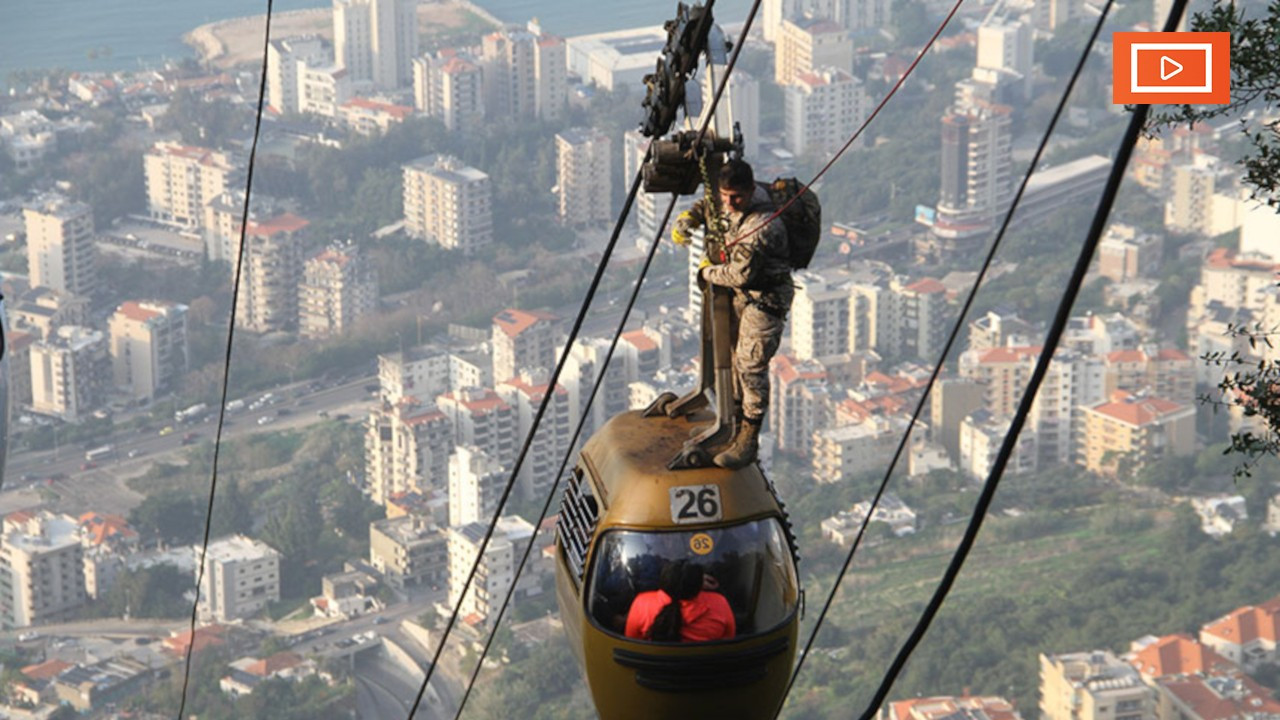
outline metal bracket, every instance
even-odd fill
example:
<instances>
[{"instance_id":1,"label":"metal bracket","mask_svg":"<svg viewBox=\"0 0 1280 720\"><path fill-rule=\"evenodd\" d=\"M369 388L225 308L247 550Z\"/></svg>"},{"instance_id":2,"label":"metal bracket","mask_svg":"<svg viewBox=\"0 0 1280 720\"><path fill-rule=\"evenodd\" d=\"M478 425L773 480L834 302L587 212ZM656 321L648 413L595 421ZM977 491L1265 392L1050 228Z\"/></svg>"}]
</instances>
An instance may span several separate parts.
<instances>
[{"instance_id":1,"label":"metal bracket","mask_svg":"<svg viewBox=\"0 0 1280 720\"><path fill-rule=\"evenodd\" d=\"M666 405L666 412L672 417L705 407L710 403L708 392L714 393L716 418L685 443L681 450L667 465L670 470L712 467L713 448L726 444L733 437L738 407L733 387L732 353L733 335L731 290L708 284L703 290L702 343L700 385L698 389L683 397Z\"/></svg>"}]
</instances>

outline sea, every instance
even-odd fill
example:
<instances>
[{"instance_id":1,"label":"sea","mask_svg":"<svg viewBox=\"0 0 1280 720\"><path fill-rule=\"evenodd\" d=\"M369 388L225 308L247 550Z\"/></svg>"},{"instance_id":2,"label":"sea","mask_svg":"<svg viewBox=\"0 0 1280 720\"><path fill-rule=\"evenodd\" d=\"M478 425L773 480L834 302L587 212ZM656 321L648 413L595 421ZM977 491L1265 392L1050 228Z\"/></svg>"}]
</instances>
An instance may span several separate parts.
<instances>
[{"instance_id":1,"label":"sea","mask_svg":"<svg viewBox=\"0 0 1280 720\"><path fill-rule=\"evenodd\" d=\"M60 68L76 71L118 70L160 65L167 59L194 57L194 51L180 40L183 34L203 24L224 19L266 14L266 2L262 0L0 0L0 86L14 70ZM505 22L524 23L536 17L547 32L569 36L658 24L675 15L676 0L480 0L477 4ZM716 0L715 11L721 22L735 24L745 19L749 0ZM329 6L316 0L274 0L273 12Z\"/></svg>"}]
</instances>

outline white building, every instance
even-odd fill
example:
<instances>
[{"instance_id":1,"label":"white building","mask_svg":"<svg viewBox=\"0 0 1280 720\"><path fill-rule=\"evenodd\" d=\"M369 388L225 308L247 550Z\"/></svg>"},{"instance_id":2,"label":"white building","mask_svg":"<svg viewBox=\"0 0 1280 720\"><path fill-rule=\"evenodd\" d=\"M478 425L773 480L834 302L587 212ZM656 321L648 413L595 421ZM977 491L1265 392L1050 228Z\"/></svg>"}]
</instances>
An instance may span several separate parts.
<instances>
[{"instance_id":1,"label":"white building","mask_svg":"<svg viewBox=\"0 0 1280 720\"><path fill-rule=\"evenodd\" d=\"M58 328L53 336L33 343L30 349L32 408L34 412L58 417L66 422L77 422L105 402L111 375L111 369L106 338L102 332L75 325L65 325Z\"/></svg>"},{"instance_id":2,"label":"white building","mask_svg":"<svg viewBox=\"0 0 1280 720\"><path fill-rule=\"evenodd\" d=\"M27 237L27 254L31 287L46 287L66 293L88 296L96 290L96 247L93 242L94 228L92 209L89 205L58 196L41 197L33 206L24 208L23 212Z\"/></svg>"},{"instance_id":3,"label":"white building","mask_svg":"<svg viewBox=\"0 0 1280 720\"><path fill-rule=\"evenodd\" d=\"M352 80L358 82L367 81L377 88L392 89L407 85L412 77L411 61L418 53L418 37L415 0L333 0L334 44L336 64L348 72Z\"/></svg>"},{"instance_id":4,"label":"white building","mask_svg":"<svg viewBox=\"0 0 1280 720\"><path fill-rule=\"evenodd\" d=\"M385 505L390 497L398 493L417 492L425 494L444 485L448 474L448 456L453 443L453 429L447 416L431 404L419 404L413 396L404 396L395 403L384 403L371 409L365 439L365 482L373 502Z\"/></svg>"},{"instance_id":5,"label":"white building","mask_svg":"<svg viewBox=\"0 0 1280 720\"><path fill-rule=\"evenodd\" d=\"M467 166L453 156L429 155L404 165L403 198L405 232L412 237L420 238L448 250L459 250L469 254L490 244L493 239L492 185L489 176L480 170Z\"/></svg>"},{"instance_id":6,"label":"white building","mask_svg":"<svg viewBox=\"0 0 1280 720\"><path fill-rule=\"evenodd\" d=\"M1033 29L1031 25L1018 19L996 17L985 22L978 28L977 47L977 68L995 71L1001 83L1007 83L1017 88L1016 96L1024 101L1030 98L1034 79L1033 68Z\"/></svg>"},{"instance_id":7,"label":"white building","mask_svg":"<svg viewBox=\"0 0 1280 720\"><path fill-rule=\"evenodd\" d=\"M485 112L481 65L457 54L436 54L413 59L414 105L416 109L442 121L448 129L458 131L484 120Z\"/></svg>"},{"instance_id":8,"label":"white building","mask_svg":"<svg viewBox=\"0 0 1280 720\"><path fill-rule=\"evenodd\" d=\"M487 525L492 517L508 476L502 466L478 447L465 445L456 447L449 459L449 526L455 527L478 522Z\"/></svg>"},{"instance_id":9,"label":"white building","mask_svg":"<svg viewBox=\"0 0 1280 720\"><path fill-rule=\"evenodd\" d=\"M263 542L241 535L236 535L211 542L205 555L205 567L200 596L202 617L220 622L250 617L261 611L270 603L280 600L280 553Z\"/></svg>"},{"instance_id":10,"label":"white building","mask_svg":"<svg viewBox=\"0 0 1280 720\"><path fill-rule=\"evenodd\" d=\"M837 152L847 141L849 129L857 127L870 113L870 101L861 83L846 70L821 66L809 71L798 72L784 89L785 105L785 139L787 149L796 154L809 153L820 154Z\"/></svg>"},{"instance_id":11,"label":"white building","mask_svg":"<svg viewBox=\"0 0 1280 720\"><path fill-rule=\"evenodd\" d=\"M3 521L3 534L0 538L0 623L5 629L72 619L86 600L83 554L78 524L74 518L45 511L34 512L22 511L7 515Z\"/></svg>"},{"instance_id":12,"label":"white building","mask_svg":"<svg viewBox=\"0 0 1280 720\"><path fill-rule=\"evenodd\" d=\"M529 522L518 516L511 515L500 517L466 596L459 605L459 599L487 528L487 523L474 523L449 529L449 603L451 607L459 607L459 616L465 618L472 616L481 623L489 621L496 613L513 581L515 564L536 530ZM540 593L542 579L536 567L529 566L520 578L514 598L519 598Z\"/></svg>"},{"instance_id":13,"label":"white building","mask_svg":"<svg viewBox=\"0 0 1280 720\"><path fill-rule=\"evenodd\" d=\"M609 137L596 130L580 127L567 129L556 134L557 166L557 193L560 222L569 226L588 225L611 222L613 218L612 205L612 144Z\"/></svg>"},{"instance_id":14,"label":"white building","mask_svg":"<svg viewBox=\"0 0 1280 720\"><path fill-rule=\"evenodd\" d=\"M624 88L630 88L639 92L644 92L643 77L653 72L656 60L666 42L667 33L661 25L571 37L566 40L568 71L580 77L585 84L591 84L608 91Z\"/></svg>"},{"instance_id":15,"label":"white building","mask_svg":"<svg viewBox=\"0 0 1280 720\"><path fill-rule=\"evenodd\" d=\"M556 120L563 117L567 106L566 44L563 39L544 33L534 20L525 30L509 29L489 34L482 38L480 63L482 68L485 112L489 118L506 117L522 121L533 118Z\"/></svg>"},{"instance_id":16,"label":"white building","mask_svg":"<svg viewBox=\"0 0 1280 720\"><path fill-rule=\"evenodd\" d=\"M126 389L134 398L152 398L161 391L174 388L188 367L187 320L187 306L165 301L125 301L109 319L110 349L115 387Z\"/></svg>"},{"instance_id":17,"label":"white building","mask_svg":"<svg viewBox=\"0 0 1280 720\"><path fill-rule=\"evenodd\" d=\"M321 66L330 60L325 42L315 35L282 38L270 41L267 52L267 93L269 106L279 114L300 112L299 79L299 62L314 66Z\"/></svg>"}]
</instances>

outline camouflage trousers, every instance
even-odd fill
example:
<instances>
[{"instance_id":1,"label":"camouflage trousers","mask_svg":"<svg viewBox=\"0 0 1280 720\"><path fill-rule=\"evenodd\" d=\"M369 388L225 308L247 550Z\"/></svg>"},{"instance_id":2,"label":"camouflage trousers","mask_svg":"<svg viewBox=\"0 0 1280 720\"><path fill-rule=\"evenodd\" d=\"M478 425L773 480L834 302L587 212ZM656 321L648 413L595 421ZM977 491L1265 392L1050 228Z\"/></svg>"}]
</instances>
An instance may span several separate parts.
<instances>
[{"instance_id":1,"label":"camouflage trousers","mask_svg":"<svg viewBox=\"0 0 1280 720\"><path fill-rule=\"evenodd\" d=\"M736 293L734 300L736 324L736 340L733 356L733 370L734 392L739 401L744 418L763 419L769 405L770 397L769 369L771 360L779 347L785 325L785 317L775 316L748 302L742 293Z\"/></svg>"}]
</instances>

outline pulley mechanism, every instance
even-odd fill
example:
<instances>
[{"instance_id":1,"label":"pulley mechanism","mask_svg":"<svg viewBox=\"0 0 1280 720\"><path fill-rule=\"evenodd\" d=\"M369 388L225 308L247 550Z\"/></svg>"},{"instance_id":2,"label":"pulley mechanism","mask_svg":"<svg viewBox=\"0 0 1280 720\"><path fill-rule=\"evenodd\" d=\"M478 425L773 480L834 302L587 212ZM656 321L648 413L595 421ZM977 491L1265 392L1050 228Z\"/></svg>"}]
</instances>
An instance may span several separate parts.
<instances>
[{"instance_id":1,"label":"pulley mechanism","mask_svg":"<svg viewBox=\"0 0 1280 720\"><path fill-rule=\"evenodd\" d=\"M667 21L664 26L668 33L667 42L656 64L655 72L644 77L647 91L643 104L646 114L641 124L641 132L648 137L655 138L667 134L676 118L678 108L684 103L686 82L697 67L699 56L706 50L708 37L712 24L712 17L709 9L701 5L688 6L680 2L675 19Z\"/></svg>"}]
</instances>

